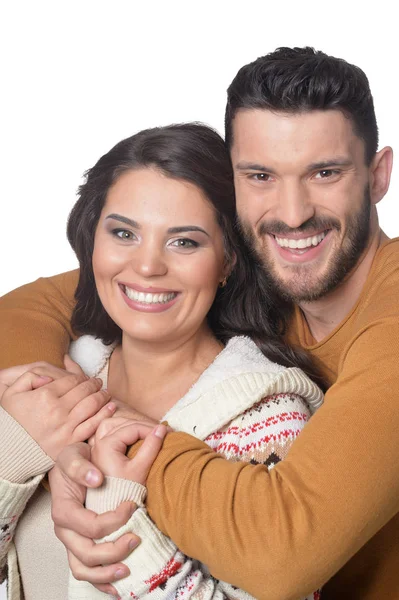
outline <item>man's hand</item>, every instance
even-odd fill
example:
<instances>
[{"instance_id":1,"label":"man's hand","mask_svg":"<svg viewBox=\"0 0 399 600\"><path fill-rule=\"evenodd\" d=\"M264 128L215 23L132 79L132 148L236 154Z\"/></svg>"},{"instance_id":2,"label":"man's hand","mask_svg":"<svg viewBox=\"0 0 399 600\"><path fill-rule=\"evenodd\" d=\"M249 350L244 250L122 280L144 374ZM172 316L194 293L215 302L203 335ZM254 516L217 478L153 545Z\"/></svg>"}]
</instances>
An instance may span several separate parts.
<instances>
[{"instance_id":1,"label":"man's hand","mask_svg":"<svg viewBox=\"0 0 399 600\"><path fill-rule=\"evenodd\" d=\"M0 404L31 436L52 459L56 460L60 451L69 444L85 440L95 433L98 426L103 419L112 415L116 408L114 404L109 402L110 397L107 392L100 390L102 383L100 379L88 379L84 374L66 374L52 381L50 376L38 374L28 370L6 389L1 397Z\"/></svg>"},{"instance_id":2,"label":"man's hand","mask_svg":"<svg viewBox=\"0 0 399 600\"><path fill-rule=\"evenodd\" d=\"M35 381L36 387L40 387L52 380L58 379L65 376L69 373L85 376L79 365L72 360L67 354L64 358L65 369L59 368L44 361L40 361L36 362L7 368L0 370L0 401L4 392L10 386L17 381L17 379L27 372L31 372L41 377Z\"/></svg>"},{"instance_id":3,"label":"man's hand","mask_svg":"<svg viewBox=\"0 0 399 600\"><path fill-rule=\"evenodd\" d=\"M115 542L95 544L93 540L103 537L118 529L128 521L136 506L129 502L122 503L116 510L98 515L83 507L86 487L99 487L103 480L103 474L90 460L90 447L86 444L75 444L64 449L60 454L56 465L49 477L52 493L52 515L57 536L67 549L69 562L72 572L76 579L88 581L101 591L110 594L118 595L111 583L130 574L128 568L120 562L137 546L140 540L132 534L125 534ZM131 463L123 474L131 474L135 481L144 484L150 469L161 447L167 430L166 426L158 424L155 429L143 423L126 424L126 419L116 419L113 426L109 419L101 427L103 431L98 434L98 444L102 443L102 451L115 442L114 437L124 440L123 445L133 443L139 439L145 439L135 458L130 461L125 456L124 461Z\"/></svg>"}]
</instances>

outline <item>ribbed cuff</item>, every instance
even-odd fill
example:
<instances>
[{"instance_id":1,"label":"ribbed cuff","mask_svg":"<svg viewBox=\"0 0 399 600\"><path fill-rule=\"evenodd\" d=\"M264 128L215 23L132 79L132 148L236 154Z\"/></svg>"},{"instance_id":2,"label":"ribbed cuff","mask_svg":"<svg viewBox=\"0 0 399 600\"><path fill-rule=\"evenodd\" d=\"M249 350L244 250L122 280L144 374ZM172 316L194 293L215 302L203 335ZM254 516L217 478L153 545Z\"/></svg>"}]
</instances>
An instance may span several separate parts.
<instances>
[{"instance_id":1,"label":"ribbed cuff","mask_svg":"<svg viewBox=\"0 0 399 600\"><path fill-rule=\"evenodd\" d=\"M0 463L0 477L5 480L15 483L20 484L24 483L32 477L43 474L50 470L54 465L54 461L48 456L28 433L7 411L0 407L0 438L1 442Z\"/></svg>"},{"instance_id":2,"label":"ribbed cuff","mask_svg":"<svg viewBox=\"0 0 399 600\"><path fill-rule=\"evenodd\" d=\"M119 530L115 539L124 534L130 531L141 538L141 542L127 558L123 561L130 569L130 576L113 583L121 598L128 598L130 593L133 591L136 597L141 598L150 592L150 581L154 574L161 573L170 563L173 558L177 556L182 563L184 559L182 555L176 556L177 548L175 544L170 539L160 532L148 516L145 509L137 509L124 527ZM113 534L102 540L107 542L110 537L114 538Z\"/></svg>"},{"instance_id":3,"label":"ribbed cuff","mask_svg":"<svg viewBox=\"0 0 399 600\"><path fill-rule=\"evenodd\" d=\"M99 514L116 509L122 502L129 501L135 502L139 506L143 506L146 496L146 488L142 485L136 482L119 478L106 476L102 486L98 488L88 488L86 498L86 508L90 509Z\"/></svg>"},{"instance_id":4,"label":"ribbed cuff","mask_svg":"<svg viewBox=\"0 0 399 600\"><path fill-rule=\"evenodd\" d=\"M27 502L34 492L42 479L44 475L39 475L29 480L27 484L10 483L9 481L3 480L0 479L0 514L2 519L15 518L21 514Z\"/></svg>"}]
</instances>

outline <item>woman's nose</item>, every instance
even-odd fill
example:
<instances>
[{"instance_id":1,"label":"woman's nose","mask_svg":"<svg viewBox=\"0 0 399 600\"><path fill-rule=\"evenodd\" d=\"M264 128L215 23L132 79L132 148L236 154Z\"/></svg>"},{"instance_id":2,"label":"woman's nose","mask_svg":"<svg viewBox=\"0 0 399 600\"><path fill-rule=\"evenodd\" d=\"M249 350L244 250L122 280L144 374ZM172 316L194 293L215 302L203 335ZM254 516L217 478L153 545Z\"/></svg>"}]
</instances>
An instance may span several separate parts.
<instances>
[{"instance_id":1,"label":"woman's nose","mask_svg":"<svg viewBox=\"0 0 399 600\"><path fill-rule=\"evenodd\" d=\"M149 277L165 275L167 271L167 265L164 253L161 248L156 247L153 245L148 245L147 244L135 249L132 261L135 271L145 277Z\"/></svg>"}]
</instances>

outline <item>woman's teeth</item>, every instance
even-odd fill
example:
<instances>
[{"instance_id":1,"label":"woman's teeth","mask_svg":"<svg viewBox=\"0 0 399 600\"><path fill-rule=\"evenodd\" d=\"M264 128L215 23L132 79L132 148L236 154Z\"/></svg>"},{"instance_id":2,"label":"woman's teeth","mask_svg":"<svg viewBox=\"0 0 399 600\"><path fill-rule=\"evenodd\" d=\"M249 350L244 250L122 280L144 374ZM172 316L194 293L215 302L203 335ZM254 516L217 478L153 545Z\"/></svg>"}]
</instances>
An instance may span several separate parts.
<instances>
[{"instance_id":1,"label":"woman's teeth","mask_svg":"<svg viewBox=\"0 0 399 600\"><path fill-rule=\"evenodd\" d=\"M177 292L161 293L155 293L157 294L138 292L124 285L124 291L128 298L134 301L147 304L164 303L168 302L177 296Z\"/></svg>"},{"instance_id":2,"label":"woman's teeth","mask_svg":"<svg viewBox=\"0 0 399 600\"><path fill-rule=\"evenodd\" d=\"M326 232L321 232L323 233L317 235L306 238L298 239L279 238L275 236L276 243L281 247L293 249L303 249L308 248L312 246L316 246L326 237Z\"/></svg>"}]
</instances>

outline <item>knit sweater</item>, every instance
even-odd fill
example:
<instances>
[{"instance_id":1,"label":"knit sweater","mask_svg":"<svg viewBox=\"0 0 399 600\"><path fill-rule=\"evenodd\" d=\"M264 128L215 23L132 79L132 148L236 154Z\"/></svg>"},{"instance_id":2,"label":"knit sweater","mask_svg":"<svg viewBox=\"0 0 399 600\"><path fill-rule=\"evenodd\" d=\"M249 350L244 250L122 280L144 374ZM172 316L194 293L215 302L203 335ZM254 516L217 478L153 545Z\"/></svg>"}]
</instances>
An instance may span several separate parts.
<instances>
[{"instance_id":1,"label":"knit sweater","mask_svg":"<svg viewBox=\"0 0 399 600\"><path fill-rule=\"evenodd\" d=\"M284 458L291 444L305 425L310 415L322 402L321 392L300 370L283 368L268 361L248 338L233 338L188 392L164 417L175 429L193 432L227 458L265 464L270 468ZM142 486L114 478L107 478L106 485L96 490L88 490L87 506L99 512L115 508L120 502L129 498L135 500L139 506L126 526L105 539L114 539L126 531L133 531L142 537L142 542L126 561L131 570L131 575L115 584L122 598L142 597L163 598L176 594L181 598L251 598L248 594L212 578L205 567L183 555L172 542L158 530L147 514L143 504L144 492ZM92 375L100 374L106 381L107 362L110 349L87 337L76 342L72 350L73 357ZM15 526L25 504L18 500L18 494L7 493L11 488L0 470L2 477L0 495L5 491L9 503L3 508L4 524ZM70 600L104 598L103 594L85 582L78 582L71 576L69 596ZM0 542L0 564L9 548L9 572L16 572L12 532ZM21 498L23 489L29 489L29 495L40 480L40 476L20 486ZM15 584L11 584L10 599L18 598ZM316 592L308 598L319 598ZM60 590L59 598L67 596ZM8 422L14 420L5 413ZM13 468L8 459L8 470ZM14 429L20 427L14 421ZM29 456L25 456L25 462L29 462ZM29 496L25 491L24 500Z\"/></svg>"}]
</instances>

